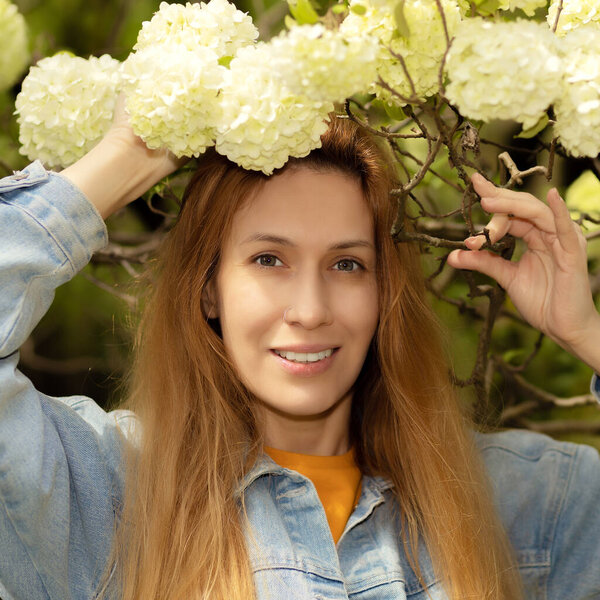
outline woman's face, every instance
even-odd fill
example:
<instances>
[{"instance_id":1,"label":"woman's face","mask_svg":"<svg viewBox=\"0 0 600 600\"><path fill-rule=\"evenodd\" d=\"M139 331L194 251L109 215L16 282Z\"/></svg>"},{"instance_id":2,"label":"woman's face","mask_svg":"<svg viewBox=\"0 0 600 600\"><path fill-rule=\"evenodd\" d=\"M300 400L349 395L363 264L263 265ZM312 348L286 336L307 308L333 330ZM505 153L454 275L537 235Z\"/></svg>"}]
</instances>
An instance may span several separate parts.
<instances>
[{"instance_id":1,"label":"woman's face","mask_svg":"<svg viewBox=\"0 0 600 600\"><path fill-rule=\"evenodd\" d=\"M358 182L337 171L317 172L301 166L270 178L254 198L235 214L230 235L224 244L217 274L217 308L225 347L245 385L262 401L267 419L266 444L285 449L306 452L306 444L293 437L307 441L313 453L343 451L343 439L328 445L323 436L347 435L353 385L361 369L378 321L378 299L375 272L376 257L373 219Z\"/></svg>"}]
</instances>

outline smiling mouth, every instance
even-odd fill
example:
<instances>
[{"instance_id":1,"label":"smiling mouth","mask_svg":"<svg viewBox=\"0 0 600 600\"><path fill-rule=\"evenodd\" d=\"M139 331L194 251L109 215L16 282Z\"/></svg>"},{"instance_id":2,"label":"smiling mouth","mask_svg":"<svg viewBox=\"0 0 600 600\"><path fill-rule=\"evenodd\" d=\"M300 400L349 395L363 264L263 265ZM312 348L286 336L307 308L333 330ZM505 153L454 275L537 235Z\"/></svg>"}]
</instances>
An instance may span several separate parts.
<instances>
[{"instance_id":1,"label":"smiling mouth","mask_svg":"<svg viewBox=\"0 0 600 600\"><path fill-rule=\"evenodd\" d=\"M305 363L314 363L329 357L340 348L331 348L320 352L314 353L300 353L273 349L272 352L283 358L292 362Z\"/></svg>"}]
</instances>

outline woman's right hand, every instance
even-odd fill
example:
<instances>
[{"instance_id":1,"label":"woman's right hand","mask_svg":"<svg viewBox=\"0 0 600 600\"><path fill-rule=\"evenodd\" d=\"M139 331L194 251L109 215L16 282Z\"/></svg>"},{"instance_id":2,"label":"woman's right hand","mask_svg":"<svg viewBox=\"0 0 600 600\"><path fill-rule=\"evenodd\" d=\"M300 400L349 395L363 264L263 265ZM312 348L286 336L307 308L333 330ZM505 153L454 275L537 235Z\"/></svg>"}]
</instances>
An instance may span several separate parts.
<instances>
[{"instance_id":1,"label":"woman's right hand","mask_svg":"<svg viewBox=\"0 0 600 600\"><path fill-rule=\"evenodd\" d=\"M125 98L122 93L117 100L113 125L102 140L93 149L77 162L63 170L61 174L78 187L95 206L104 219L140 196L159 181L185 164L188 159L178 159L166 149L151 150L132 130L125 107Z\"/></svg>"}]
</instances>

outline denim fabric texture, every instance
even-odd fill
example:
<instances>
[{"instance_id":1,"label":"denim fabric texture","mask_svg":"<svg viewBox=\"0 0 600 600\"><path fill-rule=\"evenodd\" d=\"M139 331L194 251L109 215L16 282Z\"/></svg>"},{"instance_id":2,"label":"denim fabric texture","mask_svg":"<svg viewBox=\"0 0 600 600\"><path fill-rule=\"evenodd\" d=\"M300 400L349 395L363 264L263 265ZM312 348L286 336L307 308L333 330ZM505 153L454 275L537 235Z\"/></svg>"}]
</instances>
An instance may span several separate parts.
<instances>
[{"instance_id":1,"label":"denim fabric texture","mask_svg":"<svg viewBox=\"0 0 600 600\"><path fill-rule=\"evenodd\" d=\"M0 181L0 597L4 600L90 600L97 596L124 490L120 466L122 437L135 431L135 416L125 411L105 412L87 397L52 398L40 392L18 371L19 348L51 304L55 288L73 277L108 240L104 223L90 202L67 180L35 163L23 171ZM244 494L250 523L246 534L259 600L404 600L447 600L441 582L436 579L426 547L420 544L420 557L426 590L412 571L399 538L399 526L391 483L380 477L363 477L362 494L337 545L333 541L327 520L312 482L301 475L278 465L264 453L240 484L238 492ZM474 434L488 469L497 507L516 553L530 600L591 600L600 597L600 509L600 458L591 447L554 441L543 435L522 431L508 431L494 434ZM597 379L591 384L598 395Z\"/></svg>"}]
</instances>

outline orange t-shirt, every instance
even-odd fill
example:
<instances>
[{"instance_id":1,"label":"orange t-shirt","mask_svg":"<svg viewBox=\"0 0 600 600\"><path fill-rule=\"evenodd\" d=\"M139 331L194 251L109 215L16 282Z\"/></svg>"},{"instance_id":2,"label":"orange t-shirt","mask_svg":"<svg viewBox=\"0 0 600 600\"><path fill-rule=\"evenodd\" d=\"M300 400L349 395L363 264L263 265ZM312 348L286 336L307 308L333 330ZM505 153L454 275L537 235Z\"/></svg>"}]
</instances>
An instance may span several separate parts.
<instances>
[{"instance_id":1,"label":"orange t-shirt","mask_svg":"<svg viewBox=\"0 0 600 600\"><path fill-rule=\"evenodd\" d=\"M276 463L285 468L296 471L311 480L315 487L324 509L334 541L336 545L343 532L344 528L360 497L362 475L354 460L354 452L352 448L346 454L335 456L322 456L302 454L285 451L265 446L265 451Z\"/></svg>"}]
</instances>

